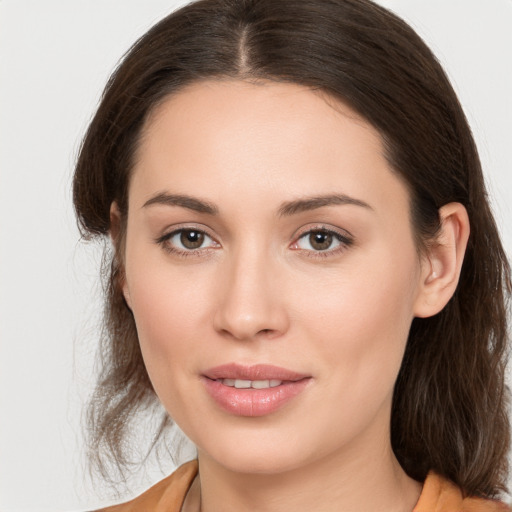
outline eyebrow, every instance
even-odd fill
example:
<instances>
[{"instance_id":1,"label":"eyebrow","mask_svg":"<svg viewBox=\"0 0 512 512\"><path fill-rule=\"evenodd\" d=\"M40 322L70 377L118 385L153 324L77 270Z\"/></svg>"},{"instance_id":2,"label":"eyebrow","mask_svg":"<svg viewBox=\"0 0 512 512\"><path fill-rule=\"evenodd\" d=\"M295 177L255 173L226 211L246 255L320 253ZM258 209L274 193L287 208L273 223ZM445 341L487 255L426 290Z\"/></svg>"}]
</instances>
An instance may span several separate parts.
<instances>
[{"instance_id":1,"label":"eyebrow","mask_svg":"<svg viewBox=\"0 0 512 512\"><path fill-rule=\"evenodd\" d=\"M284 203L281 206L278 211L280 216L290 216L295 214L320 208L327 206L346 205L353 205L365 208L370 210L374 210L369 204L363 201L344 194L332 194L330 195L316 196L303 198Z\"/></svg>"},{"instance_id":2,"label":"eyebrow","mask_svg":"<svg viewBox=\"0 0 512 512\"><path fill-rule=\"evenodd\" d=\"M206 201L186 195L177 194L159 193L144 203L143 208L153 205L158 205L177 206L189 209L201 213L205 213L210 215L214 215L218 214L218 208L214 205Z\"/></svg>"},{"instance_id":3,"label":"eyebrow","mask_svg":"<svg viewBox=\"0 0 512 512\"><path fill-rule=\"evenodd\" d=\"M291 216L300 213L317 209L328 206L345 205L354 205L367 209L374 210L369 204L363 201L344 194L331 194L326 195L307 197L286 202L279 207L278 212L278 216ZM165 192L156 194L144 203L143 208L153 205L157 205L176 206L211 215L216 215L220 212L217 206L207 201L187 195L179 194L170 194Z\"/></svg>"}]
</instances>

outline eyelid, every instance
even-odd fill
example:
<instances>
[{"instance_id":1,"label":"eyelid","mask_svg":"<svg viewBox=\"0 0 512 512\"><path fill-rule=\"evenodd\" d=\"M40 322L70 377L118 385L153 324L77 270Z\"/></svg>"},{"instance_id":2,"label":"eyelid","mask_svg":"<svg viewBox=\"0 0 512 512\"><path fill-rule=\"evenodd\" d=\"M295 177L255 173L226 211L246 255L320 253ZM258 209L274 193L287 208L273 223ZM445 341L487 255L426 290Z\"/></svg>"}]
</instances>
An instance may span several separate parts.
<instances>
[{"instance_id":1,"label":"eyelid","mask_svg":"<svg viewBox=\"0 0 512 512\"><path fill-rule=\"evenodd\" d=\"M293 238L295 240L311 232L318 231L324 231L348 240L353 240L354 236L350 232L345 229L340 228L329 224L321 223L312 223L301 227L294 233Z\"/></svg>"}]
</instances>

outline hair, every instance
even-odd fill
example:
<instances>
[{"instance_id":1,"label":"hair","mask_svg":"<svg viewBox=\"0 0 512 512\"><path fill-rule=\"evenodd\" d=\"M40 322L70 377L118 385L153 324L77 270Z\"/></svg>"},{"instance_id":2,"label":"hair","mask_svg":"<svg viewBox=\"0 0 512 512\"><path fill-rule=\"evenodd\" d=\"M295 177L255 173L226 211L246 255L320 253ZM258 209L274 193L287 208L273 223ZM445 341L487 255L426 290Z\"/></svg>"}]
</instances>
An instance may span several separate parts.
<instances>
[{"instance_id":1,"label":"hair","mask_svg":"<svg viewBox=\"0 0 512 512\"><path fill-rule=\"evenodd\" d=\"M510 268L490 209L475 143L459 101L438 61L418 35L403 20L369 0L201 0L179 9L155 25L133 45L111 77L83 141L76 165L73 188L75 209L83 236L100 238L110 233L110 206L115 200L121 213L121 230L114 253L107 253L105 317L100 353L101 373L88 409L91 453L99 468L106 452L121 466L128 464L125 447L130 424L137 412L158 402L141 356L133 315L124 300L120 284L123 278L122 240L126 222L130 176L145 120L166 98L190 84L205 80L229 79L294 83L318 90L350 106L374 126L382 136L389 164L410 189L412 226L420 248L433 241L440 227L439 208L450 202L462 202L469 215L471 232L457 290L445 308L433 317L413 320L392 403L391 440L394 453L408 475L421 482L431 469L458 484L466 494L493 497L506 490L507 456L510 439L505 367L508 348L507 307L511 289ZM165 414L149 448L173 422Z\"/></svg>"}]
</instances>

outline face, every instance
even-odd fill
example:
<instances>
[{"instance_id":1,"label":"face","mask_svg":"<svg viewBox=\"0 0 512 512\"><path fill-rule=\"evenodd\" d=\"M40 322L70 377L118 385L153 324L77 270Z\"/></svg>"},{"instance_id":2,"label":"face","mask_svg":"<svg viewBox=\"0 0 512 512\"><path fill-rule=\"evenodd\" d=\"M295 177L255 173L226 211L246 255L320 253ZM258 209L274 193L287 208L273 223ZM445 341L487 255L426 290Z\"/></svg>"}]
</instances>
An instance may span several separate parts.
<instances>
[{"instance_id":1,"label":"face","mask_svg":"<svg viewBox=\"0 0 512 512\"><path fill-rule=\"evenodd\" d=\"M199 453L230 469L243 472L277 473L301 467L327 457L343 457L389 445L389 422L392 393L415 308L421 294L422 266L412 237L408 189L388 166L378 132L347 107L298 85L222 81L197 83L164 101L147 122L131 180L125 254L125 296L134 314L144 360L157 395L171 416L198 447Z\"/></svg>"}]
</instances>

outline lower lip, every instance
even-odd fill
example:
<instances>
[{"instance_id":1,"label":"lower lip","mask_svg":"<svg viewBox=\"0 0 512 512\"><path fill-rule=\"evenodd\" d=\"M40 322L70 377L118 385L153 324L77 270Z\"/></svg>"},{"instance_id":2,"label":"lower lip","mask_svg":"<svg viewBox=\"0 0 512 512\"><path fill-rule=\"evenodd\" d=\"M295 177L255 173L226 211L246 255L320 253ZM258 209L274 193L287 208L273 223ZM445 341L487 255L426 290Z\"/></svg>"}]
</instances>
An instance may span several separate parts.
<instances>
[{"instance_id":1,"label":"lower lip","mask_svg":"<svg viewBox=\"0 0 512 512\"><path fill-rule=\"evenodd\" d=\"M262 389L245 388L241 389L225 385L218 381L204 377L203 381L209 394L222 409L234 415L253 417L263 416L274 412L282 407L303 391L310 381L310 378L305 378L298 381L286 381L279 386Z\"/></svg>"}]
</instances>

